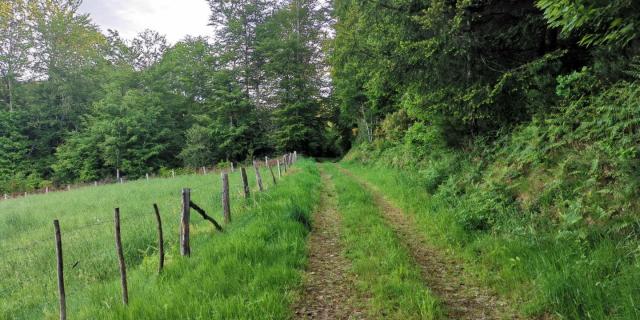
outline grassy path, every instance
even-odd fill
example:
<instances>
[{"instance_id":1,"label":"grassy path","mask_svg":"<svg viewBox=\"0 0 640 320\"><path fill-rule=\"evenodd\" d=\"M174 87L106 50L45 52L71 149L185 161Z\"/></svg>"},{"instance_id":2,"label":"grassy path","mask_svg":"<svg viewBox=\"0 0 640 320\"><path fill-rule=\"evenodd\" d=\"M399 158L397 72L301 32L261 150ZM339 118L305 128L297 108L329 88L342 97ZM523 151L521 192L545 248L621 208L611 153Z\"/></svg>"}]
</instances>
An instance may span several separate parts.
<instances>
[{"instance_id":1,"label":"grassy path","mask_svg":"<svg viewBox=\"0 0 640 320\"><path fill-rule=\"evenodd\" d=\"M313 217L313 229L308 241L309 247L309 261L304 282L304 292L295 309L296 318L303 319L363 319L364 315L361 306L353 292L353 280L348 274L349 261L343 255L343 250L340 240L340 230L341 218L337 211L335 187L331 179L325 172L321 171L323 185L319 207Z\"/></svg>"},{"instance_id":2,"label":"grassy path","mask_svg":"<svg viewBox=\"0 0 640 320\"><path fill-rule=\"evenodd\" d=\"M422 276L428 287L437 295L444 307L446 316L451 319L522 319L519 315L512 310L509 305L486 288L476 285L463 274L462 264L448 256L443 252L427 244L424 238L416 228L416 224L412 216L404 214L401 210L385 199L382 193L369 183L357 178L345 169L341 168L340 171L359 183L372 195L373 201L383 214L385 220L393 229L403 244L408 250L416 264L420 267Z\"/></svg>"},{"instance_id":3,"label":"grassy path","mask_svg":"<svg viewBox=\"0 0 640 320\"><path fill-rule=\"evenodd\" d=\"M442 313L438 300L426 286L421 276L419 267L415 264L408 250L385 220L382 213L376 206L370 193L353 179L343 173L333 164L322 164L321 167L331 176L331 180L335 183L337 207L341 217L341 239L344 246L344 253L350 264L349 272L353 277L357 294L366 304L366 313L368 319L442 319Z\"/></svg>"}]
</instances>

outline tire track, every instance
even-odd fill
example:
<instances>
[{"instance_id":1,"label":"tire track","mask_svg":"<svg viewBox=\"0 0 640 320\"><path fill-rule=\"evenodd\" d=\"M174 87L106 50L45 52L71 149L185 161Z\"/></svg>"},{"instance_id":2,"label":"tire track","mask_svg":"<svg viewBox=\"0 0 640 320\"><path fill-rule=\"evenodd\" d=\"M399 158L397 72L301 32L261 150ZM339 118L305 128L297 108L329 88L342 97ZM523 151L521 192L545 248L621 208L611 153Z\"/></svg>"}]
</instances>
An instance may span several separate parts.
<instances>
[{"instance_id":1,"label":"tire track","mask_svg":"<svg viewBox=\"0 0 640 320\"><path fill-rule=\"evenodd\" d=\"M448 256L441 251L426 243L425 239L416 228L416 223L412 216L404 214L401 210L385 199L381 192L370 184L355 176L346 169L340 168L341 172L355 180L371 193L376 204L381 210L383 216L407 248L418 266L420 267L423 279L429 287L440 299L444 305L446 314L449 319L466 319L483 320L506 319L526 319L517 314L509 304L501 299L487 288L480 286L468 281L464 274L463 264Z\"/></svg>"},{"instance_id":2,"label":"tire track","mask_svg":"<svg viewBox=\"0 0 640 320\"><path fill-rule=\"evenodd\" d=\"M359 300L353 289L353 280L349 278L349 272L350 262L342 255L343 249L340 243L340 216L337 211L337 204L335 187L330 177L325 172L321 171L323 186L319 208L313 217L313 229L309 238L309 263L305 277L303 294L294 309L295 317L299 319L365 319L365 311L359 307L363 305Z\"/></svg>"}]
</instances>

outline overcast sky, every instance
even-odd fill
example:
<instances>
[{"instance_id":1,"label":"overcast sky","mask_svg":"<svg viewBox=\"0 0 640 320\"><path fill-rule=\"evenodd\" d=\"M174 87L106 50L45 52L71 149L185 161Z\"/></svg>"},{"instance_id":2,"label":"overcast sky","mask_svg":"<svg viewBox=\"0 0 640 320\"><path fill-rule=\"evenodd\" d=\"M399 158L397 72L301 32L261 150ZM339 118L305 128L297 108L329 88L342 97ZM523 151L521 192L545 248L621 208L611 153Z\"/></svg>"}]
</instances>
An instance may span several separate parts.
<instances>
[{"instance_id":1,"label":"overcast sky","mask_svg":"<svg viewBox=\"0 0 640 320\"><path fill-rule=\"evenodd\" d=\"M148 28L159 32L167 36L168 41L174 43L182 39L187 35L198 36L211 36L214 28L207 26L210 10L206 0L84 0L79 11L90 14L94 23L100 26L102 30L113 29L117 30L124 38L131 39L138 33Z\"/></svg>"}]
</instances>

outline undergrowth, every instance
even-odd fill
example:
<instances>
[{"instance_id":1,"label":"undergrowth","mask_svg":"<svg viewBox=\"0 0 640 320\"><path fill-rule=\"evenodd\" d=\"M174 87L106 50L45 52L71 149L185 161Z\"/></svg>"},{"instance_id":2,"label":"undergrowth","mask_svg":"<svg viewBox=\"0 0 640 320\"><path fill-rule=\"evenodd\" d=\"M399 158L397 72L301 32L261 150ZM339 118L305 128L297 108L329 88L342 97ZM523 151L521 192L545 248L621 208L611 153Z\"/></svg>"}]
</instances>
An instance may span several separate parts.
<instances>
[{"instance_id":1,"label":"undergrowth","mask_svg":"<svg viewBox=\"0 0 640 320\"><path fill-rule=\"evenodd\" d=\"M518 303L523 313L533 315L551 314L570 319L640 319L640 288L636 284L640 279L640 221L638 217L640 169L640 104L640 83L619 83L593 95L589 69L559 79L558 94L563 100L557 112L498 134L497 138L489 140L479 138L462 147L447 147L439 127L417 123L407 130L401 140L395 143L383 137L373 144L363 144L351 151L342 163L345 167L375 184L405 210L412 213L429 240L464 257L468 264L468 271L479 275L481 279Z\"/></svg>"}]
</instances>

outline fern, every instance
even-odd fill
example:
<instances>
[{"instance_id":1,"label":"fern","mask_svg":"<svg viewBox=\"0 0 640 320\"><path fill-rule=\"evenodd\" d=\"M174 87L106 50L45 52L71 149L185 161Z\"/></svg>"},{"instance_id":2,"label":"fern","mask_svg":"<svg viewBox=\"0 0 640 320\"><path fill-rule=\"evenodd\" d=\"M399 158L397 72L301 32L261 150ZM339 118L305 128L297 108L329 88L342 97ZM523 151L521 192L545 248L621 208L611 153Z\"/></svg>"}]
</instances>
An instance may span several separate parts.
<instances>
[{"instance_id":1,"label":"fern","mask_svg":"<svg viewBox=\"0 0 640 320\"><path fill-rule=\"evenodd\" d=\"M624 73L626 73L632 77L637 80L640 80L640 54L639 56L635 56L631 61L629 66L629 70L628 70Z\"/></svg>"}]
</instances>

